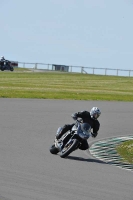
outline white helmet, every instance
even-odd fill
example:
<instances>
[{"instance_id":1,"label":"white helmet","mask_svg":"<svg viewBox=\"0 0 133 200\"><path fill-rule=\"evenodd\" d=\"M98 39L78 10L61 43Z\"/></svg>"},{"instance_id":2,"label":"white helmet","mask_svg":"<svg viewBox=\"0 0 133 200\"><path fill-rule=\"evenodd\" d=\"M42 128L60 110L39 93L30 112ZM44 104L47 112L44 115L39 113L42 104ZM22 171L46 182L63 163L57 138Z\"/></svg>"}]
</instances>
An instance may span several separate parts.
<instances>
[{"instance_id":1,"label":"white helmet","mask_svg":"<svg viewBox=\"0 0 133 200\"><path fill-rule=\"evenodd\" d=\"M92 118L96 120L101 114L101 112L99 108L97 107L93 107L90 111L91 118Z\"/></svg>"}]
</instances>

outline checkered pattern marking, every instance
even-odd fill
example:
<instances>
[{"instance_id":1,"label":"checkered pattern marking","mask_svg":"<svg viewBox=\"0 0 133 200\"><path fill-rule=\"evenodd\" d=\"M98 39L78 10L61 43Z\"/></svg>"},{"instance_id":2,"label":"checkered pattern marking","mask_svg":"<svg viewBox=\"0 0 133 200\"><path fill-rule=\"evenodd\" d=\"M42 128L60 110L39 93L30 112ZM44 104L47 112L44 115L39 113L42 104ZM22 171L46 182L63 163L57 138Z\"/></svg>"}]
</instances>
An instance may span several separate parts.
<instances>
[{"instance_id":1,"label":"checkered pattern marking","mask_svg":"<svg viewBox=\"0 0 133 200\"><path fill-rule=\"evenodd\" d=\"M103 161L109 164L114 165L121 168L129 170L133 172L133 164L128 164L130 163L124 162L122 161L122 157L117 153L116 149L115 149L117 145L119 145L123 142L133 139L133 136L126 136L128 137L124 137L112 138L100 141L93 144L92 145L89 150L92 155L98 159Z\"/></svg>"}]
</instances>

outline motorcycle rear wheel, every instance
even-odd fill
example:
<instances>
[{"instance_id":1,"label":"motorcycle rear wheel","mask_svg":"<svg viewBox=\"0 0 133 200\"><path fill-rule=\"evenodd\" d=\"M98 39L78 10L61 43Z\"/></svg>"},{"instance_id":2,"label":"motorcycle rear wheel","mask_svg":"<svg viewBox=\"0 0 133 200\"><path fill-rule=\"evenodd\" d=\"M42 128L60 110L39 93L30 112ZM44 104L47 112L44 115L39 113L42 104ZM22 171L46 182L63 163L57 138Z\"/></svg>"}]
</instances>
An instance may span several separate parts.
<instances>
[{"instance_id":1,"label":"motorcycle rear wheel","mask_svg":"<svg viewBox=\"0 0 133 200\"><path fill-rule=\"evenodd\" d=\"M60 151L55 147L55 144L54 144L50 147L49 151L50 149L51 154L56 154Z\"/></svg>"},{"instance_id":2,"label":"motorcycle rear wheel","mask_svg":"<svg viewBox=\"0 0 133 200\"><path fill-rule=\"evenodd\" d=\"M12 67L10 67L10 71L14 71L14 68Z\"/></svg>"},{"instance_id":3,"label":"motorcycle rear wheel","mask_svg":"<svg viewBox=\"0 0 133 200\"><path fill-rule=\"evenodd\" d=\"M67 157L67 156L75 150L79 144L79 141L77 139L73 139L69 145L69 142L66 144L60 153L60 157L63 158Z\"/></svg>"}]
</instances>

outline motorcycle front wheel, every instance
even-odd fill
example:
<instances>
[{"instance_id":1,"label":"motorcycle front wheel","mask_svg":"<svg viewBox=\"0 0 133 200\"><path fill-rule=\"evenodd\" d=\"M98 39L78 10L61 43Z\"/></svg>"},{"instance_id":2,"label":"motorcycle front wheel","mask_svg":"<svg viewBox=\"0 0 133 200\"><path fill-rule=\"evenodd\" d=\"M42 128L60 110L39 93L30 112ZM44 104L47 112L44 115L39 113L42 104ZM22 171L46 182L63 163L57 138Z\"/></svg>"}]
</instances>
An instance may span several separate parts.
<instances>
[{"instance_id":1,"label":"motorcycle front wheel","mask_svg":"<svg viewBox=\"0 0 133 200\"><path fill-rule=\"evenodd\" d=\"M60 157L63 158L67 157L70 153L71 153L78 147L79 143L80 142L76 139L73 139L69 141L68 142L64 147L60 153Z\"/></svg>"}]
</instances>

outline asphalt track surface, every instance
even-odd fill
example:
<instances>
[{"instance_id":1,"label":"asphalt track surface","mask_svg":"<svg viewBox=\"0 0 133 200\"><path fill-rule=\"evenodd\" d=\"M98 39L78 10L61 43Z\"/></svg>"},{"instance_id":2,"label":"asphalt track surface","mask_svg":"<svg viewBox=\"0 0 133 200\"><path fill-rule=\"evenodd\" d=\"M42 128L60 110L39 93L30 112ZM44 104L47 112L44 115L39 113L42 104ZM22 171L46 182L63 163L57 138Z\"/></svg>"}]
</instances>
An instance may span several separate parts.
<instances>
[{"instance_id":1,"label":"asphalt track surface","mask_svg":"<svg viewBox=\"0 0 133 200\"><path fill-rule=\"evenodd\" d=\"M78 101L54 100L17 99L0 99L0 200L82 200L133 200L133 173L129 171L104 163L92 157L85 151L78 150L74 152L66 159L61 158L57 155L50 154L49 149L50 146L53 142L56 129L66 123L74 123L71 117L71 113L83 110L89 109L94 106L98 106L101 110L102 114L99 120L101 124L99 134L96 139L91 138L88 142L92 143L98 140L116 136L127 136L133 134L133 103L120 102Z\"/></svg>"}]
</instances>

